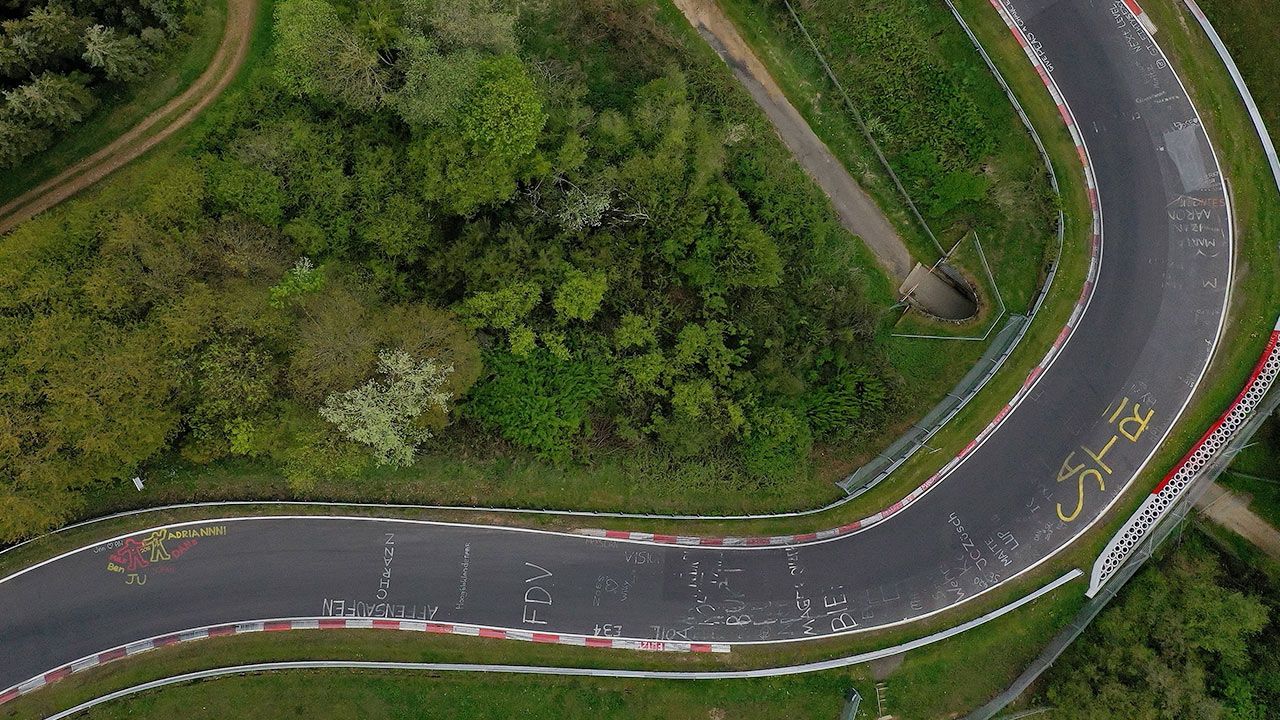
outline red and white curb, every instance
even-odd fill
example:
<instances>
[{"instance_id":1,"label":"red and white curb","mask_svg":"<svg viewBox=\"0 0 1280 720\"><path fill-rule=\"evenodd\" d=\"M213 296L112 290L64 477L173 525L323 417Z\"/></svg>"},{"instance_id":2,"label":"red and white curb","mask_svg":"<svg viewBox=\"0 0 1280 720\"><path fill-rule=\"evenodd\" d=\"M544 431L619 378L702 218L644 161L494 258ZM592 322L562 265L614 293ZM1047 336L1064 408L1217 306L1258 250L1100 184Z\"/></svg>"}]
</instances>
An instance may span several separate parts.
<instances>
[{"instance_id":1,"label":"red and white curb","mask_svg":"<svg viewBox=\"0 0 1280 720\"><path fill-rule=\"evenodd\" d=\"M392 619L315 617L255 621L207 626L137 641L88 656L44 673L0 692L0 705L76 673L116 660L158 648L209 638L263 632L295 630L361 629L394 630L468 636L576 646L663 652L726 653L730 651L730 645L723 643L652 641L498 629L464 624Z\"/></svg>"},{"instance_id":2,"label":"red and white curb","mask_svg":"<svg viewBox=\"0 0 1280 720\"><path fill-rule=\"evenodd\" d=\"M1226 446L1252 414L1280 373L1280 352L1276 349L1280 340L1280 321L1278 321L1260 358L1244 387L1229 407L1180 461L1176 464L1111 540L1093 565L1087 596L1093 597L1123 564L1125 560L1185 492L1199 475Z\"/></svg>"},{"instance_id":3,"label":"red and white curb","mask_svg":"<svg viewBox=\"0 0 1280 720\"><path fill-rule=\"evenodd\" d=\"M1157 28L1155 24L1143 10L1136 0L1124 0L1124 3L1147 32L1152 35L1156 34Z\"/></svg>"},{"instance_id":4,"label":"red and white curb","mask_svg":"<svg viewBox=\"0 0 1280 720\"><path fill-rule=\"evenodd\" d=\"M598 529L579 529L578 534L614 540L693 546L749 547L768 546L786 546L828 540L857 532L884 521L912 504L940 482L995 431L1009 414L1030 392L1045 370L1051 365L1079 324L1091 299L1101 265L1102 249L1102 219L1096 182L1088 151L1069 107L1039 55L1039 44L1023 30L1014 10L1005 6L1002 0L990 0L1030 60L1056 104L1060 114L1071 135L1083 168L1092 218L1089 263L1085 281L1069 319L1042 360L1030 371L1020 389L981 432L941 469L900 500L872 515L838 527L807 533L774 536L714 537Z\"/></svg>"}]
</instances>

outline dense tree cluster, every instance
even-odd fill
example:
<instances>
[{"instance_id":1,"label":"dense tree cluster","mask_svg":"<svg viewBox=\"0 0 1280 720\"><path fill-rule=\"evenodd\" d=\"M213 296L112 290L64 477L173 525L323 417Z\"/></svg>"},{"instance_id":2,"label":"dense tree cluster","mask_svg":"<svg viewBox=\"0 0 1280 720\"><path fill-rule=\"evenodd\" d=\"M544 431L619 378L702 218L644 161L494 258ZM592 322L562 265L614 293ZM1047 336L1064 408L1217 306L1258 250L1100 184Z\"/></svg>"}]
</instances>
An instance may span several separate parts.
<instances>
[{"instance_id":1,"label":"dense tree cluster","mask_svg":"<svg viewBox=\"0 0 1280 720\"><path fill-rule=\"evenodd\" d=\"M1181 718L1200 720L1261 720L1275 717L1280 703L1280 631L1271 612L1278 596L1275 581L1236 566L1230 576L1222 566L1237 563L1208 548L1199 536L1194 536L1158 567L1145 570L1123 590L1122 600L1105 611L1050 671L1045 692L1056 716L1069 719L1114 720Z\"/></svg>"},{"instance_id":2,"label":"dense tree cluster","mask_svg":"<svg viewBox=\"0 0 1280 720\"><path fill-rule=\"evenodd\" d=\"M411 463L416 448L460 434L560 462L589 460L592 447L630 448L680 464L715 457L727 478L753 483L785 481L807 471L813 444L855 437L880 423L894 384L877 342L880 322L854 243L725 71L653 26L646 3L629 0L553 1L524 13L488 0L388 0L370 3L282 0L275 5L275 53L246 89L221 103L188 155L153 173L132 196L82 202L19 228L0 247L0 479L0 539L56 522L73 506L67 493L96 481L127 475L172 448L193 462L244 455L275 462L299 490L322 476L354 476L373 463Z\"/></svg>"},{"instance_id":3,"label":"dense tree cluster","mask_svg":"<svg viewBox=\"0 0 1280 720\"><path fill-rule=\"evenodd\" d=\"M12 167L26 157L48 146L57 135L80 122L97 106L105 85L131 82L148 72L156 55L180 31L189 10L189 0L8 0L0 3L0 168Z\"/></svg>"}]
</instances>

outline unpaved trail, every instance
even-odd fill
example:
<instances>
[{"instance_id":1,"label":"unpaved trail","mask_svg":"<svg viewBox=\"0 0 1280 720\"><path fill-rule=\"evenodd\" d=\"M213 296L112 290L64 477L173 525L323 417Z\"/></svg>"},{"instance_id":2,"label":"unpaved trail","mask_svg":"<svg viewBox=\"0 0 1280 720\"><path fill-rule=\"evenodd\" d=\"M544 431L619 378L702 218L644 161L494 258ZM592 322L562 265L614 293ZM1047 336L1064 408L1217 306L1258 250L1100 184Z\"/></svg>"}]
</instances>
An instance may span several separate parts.
<instances>
[{"instance_id":1,"label":"unpaved trail","mask_svg":"<svg viewBox=\"0 0 1280 720\"><path fill-rule=\"evenodd\" d=\"M894 282L903 284L898 290L933 314L948 318L963 319L973 315L973 303L935 273L915 261L901 238L879 207L855 180L789 101L763 64L714 0L674 0L675 4L690 23L718 54L764 113L793 157L828 196L843 226L865 243Z\"/></svg>"},{"instance_id":2,"label":"unpaved trail","mask_svg":"<svg viewBox=\"0 0 1280 720\"><path fill-rule=\"evenodd\" d=\"M1247 501L1237 494L1219 485L1214 482L1196 503L1196 507L1205 515L1216 523L1238 534L1276 560L1280 562L1280 532L1265 520L1249 509Z\"/></svg>"},{"instance_id":3,"label":"unpaved trail","mask_svg":"<svg viewBox=\"0 0 1280 720\"><path fill-rule=\"evenodd\" d=\"M899 282L905 280L915 264L905 245L880 209L857 183L789 101L761 62L714 0L675 0L676 5L694 27L722 58L764 112L793 156L831 199L844 226L864 241L891 276Z\"/></svg>"},{"instance_id":4,"label":"unpaved trail","mask_svg":"<svg viewBox=\"0 0 1280 720\"><path fill-rule=\"evenodd\" d=\"M8 232L22 222L64 201L143 154L187 125L216 99L234 78L246 59L260 0L227 0L227 17L223 36L208 67L183 93L149 115L134 127L92 155L79 161L56 176L0 207L0 235Z\"/></svg>"}]
</instances>

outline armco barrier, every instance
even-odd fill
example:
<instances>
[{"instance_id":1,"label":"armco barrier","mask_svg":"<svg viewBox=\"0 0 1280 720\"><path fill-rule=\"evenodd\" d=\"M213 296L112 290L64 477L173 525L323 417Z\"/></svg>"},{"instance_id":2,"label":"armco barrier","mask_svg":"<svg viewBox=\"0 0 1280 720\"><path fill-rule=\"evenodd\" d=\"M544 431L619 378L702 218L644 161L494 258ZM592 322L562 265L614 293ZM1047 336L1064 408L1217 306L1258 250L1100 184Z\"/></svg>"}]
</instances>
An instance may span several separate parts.
<instances>
[{"instance_id":1,"label":"armco barrier","mask_svg":"<svg viewBox=\"0 0 1280 720\"><path fill-rule=\"evenodd\" d=\"M1273 384L1275 377L1274 367L1267 369L1276 361L1279 325L1278 321L1246 385L1229 408L1143 503L1148 510L1155 504L1154 495L1182 488L1166 503L1163 515L1143 518L1140 524L1146 528L1140 535L1129 534L1125 542L1129 548L1119 559L1113 553L1119 549L1119 541L1138 524L1133 518L1142 515L1142 507L1129 521L1095 563L1088 593L1091 599L1070 624L1050 643L1036 660L1001 694L969 715L965 720L989 720L1017 698L1059 657L1173 531L1179 527L1209 483L1229 464L1233 456L1266 418L1280 406L1280 396L1267 393L1260 383ZM1226 67L1249 113L1277 186L1280 191L1280 159L1251 94L1220 36L1194 0L1183 0L1207 36ZM1155 28L1140 7L1130 0L1129 7L1150 32ZM1206 440L1217 432L1217 453L1205 454ZM1247 414L1238 411L1245 402L1252 406ZM1225 424L1229 432L1225 436L1220 432ZM1176 477L1178 484L1171 489Z\"/></svg>"},{"instance_id":2,"label":"armco barrier","mask_svg":"<svg viewBox=\"0 0 1280 720\"><path fill-rule=\"evenodd\" d=\"M294 630L369 629L407 631L467 636L575 646L663 652L725 653L730 651L729 644L661 641L643 641L554 633L542 633L518 630L495 629L472 625L411 620L371 618L312 617L254 621L207 626L145 639L93 654L49 671L0 692L0 704L62 679L69 675L119 659L166 646L216 637L254 633Z\"/></svg>"},{"instance_id":3,"label":"armco barrier","mask_svg":"<svg viewBox=\"0 0 1280 720\"><path fill-rule=\"evenodd\" d=\"M1182 0L1203 30L1226 67L1246 107L1262 146L1278 190L1280 190L1280 157L1268 131L1260 112L1237 66L1221 38L1207 17L1194 0Z\"/></svg>"}]
</instances>

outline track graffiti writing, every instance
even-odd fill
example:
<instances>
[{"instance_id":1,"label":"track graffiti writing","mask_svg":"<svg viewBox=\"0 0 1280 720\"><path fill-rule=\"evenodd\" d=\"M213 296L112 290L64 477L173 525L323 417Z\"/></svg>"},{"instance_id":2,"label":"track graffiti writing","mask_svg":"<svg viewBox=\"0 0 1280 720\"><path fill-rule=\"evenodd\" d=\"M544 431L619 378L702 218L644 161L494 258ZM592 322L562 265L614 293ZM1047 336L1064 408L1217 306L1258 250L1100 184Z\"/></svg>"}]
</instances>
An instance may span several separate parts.
<instances>
[{"instance_id":1,"label":"track graffiti writing","mask_svg":"<svg viewBox=\"0 0 1280 720\"><path fill-rule=\"evenodd\" d=\"M523 598L523 605L522 622L529 624L546 625L547 621L538 617L538 606L550 607L552 603L552 597L550 591L546 589L544 581L554 577L552 572L534 563L527 562L523 564L535 574L525 580L526 589Z\"/></svg>"},{"instance_id":2,"label":"track graffiti writing","mask_svg":"<svg viewBox=\"0 0 1280 720\"><path fill-rule=\"evenodd\" d=\"M463 547L463 554L460 564L460 573L458 599L453 609L460 610L464 608L467 597L467 587L469 576L469 572L471 552L471 543L465 543Z\"/></svg>"},{"instance_id":3,"label":"track graffiti writing","mask_svg":"<svg viewBox=\"0 0 1280 720\"><path fill-rule=\"evenodd\" d=\"M1077 451L1071 451L1064 460L1057 475L1057 483L1075 479L1077 489L1077 495L1074 507L1068 514L1061 503L1056 504L1057 515L1062 522L1072 522L1078 517L1084 506L1086 486L1097 484L1099 491L1106 491L1105 478L1113 474L1113 468L1106 459L1122 436L1129 444L1136 444L1145 432L1154 416L1154 409L1144 407L1136 402L1131 403L1126 395L1108 418L1108 424L1115 426L1116 432L1102 444L1092 448L1081 444L1080 449L1090 460L1075 461ZM1132 414L1124 415L1130 407Z\"/></svg>"},{"instance_id":4,"label":"track graffiti writing","mask_svg":"<svg viewBox=\"0 0 1280 720\"><path fill-rule=\"evenodd\" d=\"M176 530L159 529L142 536L114 541L94 548L96 553L111 551L106 567L108 571L122 575L126 585L142 586L146 584L148 573L171 574L175 569L171 563L179 559L198 543L199 539L227 535L227 526L221 525Z\"/></svg>"},{"instance_id":5,"label":"track graffiti writing","mask_svg":"<svg viewBox=\"0 0 1280 720\"><path fill-rule=\"evenodd\" d=\"M388 598L392 571L392 563L394 556L395 545L394 540L394 533L384 533L385 537L383 545L383 568L380 577L376 594L377 600L384 601Z\"/></svg>"},{"instance_id":6,"label":"track graffiti writing","mask_svg":"<svg viewBox=\"0 0 1280 720\"><path fill-rule=\"evenodd\" d=\"M337 598L325 598L322 602L322 615L328 617L387 618L421 620L431 620L439 610L439 606L360 601Z\"/></svg>"},{"instance_id":7,"label":"track graffiti writing","mask_svg":"<svg viewBox=\"0 0 1280 720\"><path fill-rule=\"evenodd\" d=\"M1019 545L1011 532L999 531L996 537L989 537L980 541L974 537L955 512L949 514L949 521L955 531L960 548L958 560L959 569L947 565L943 571L946 590L962 597L966 595L965 587L971 587L974 592L980 592L1001 581L1003 576L999 569L1012 565L1013 561L1009 553Z\"/></svg>"},{"instance_id":8,"label":"track graffiti writing","mask_svg":"<svg viewBox=\"0 0 1280 720\"><path fill-rule=\"evenodd\" d=\"M1028 28L1024 20L1013 6L1005 4L1004 7L1016 26L1019 33L1025 40L1027 45L1039 59L1046 72L1052 73L1055 69L1042 44Z\"/></svg>"}]
</instances>

